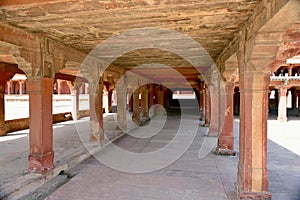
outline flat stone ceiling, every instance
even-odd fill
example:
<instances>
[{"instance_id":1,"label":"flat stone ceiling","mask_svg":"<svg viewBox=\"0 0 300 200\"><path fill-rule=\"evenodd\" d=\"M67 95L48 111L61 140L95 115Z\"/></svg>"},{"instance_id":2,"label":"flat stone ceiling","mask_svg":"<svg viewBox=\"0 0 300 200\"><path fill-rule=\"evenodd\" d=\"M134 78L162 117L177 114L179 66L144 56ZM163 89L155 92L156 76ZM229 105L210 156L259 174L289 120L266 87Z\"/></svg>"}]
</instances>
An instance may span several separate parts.
<instances>
[{"instance_id":1,"label":"flat stone ceiling","mask_svg":"<svg viewBox=\"0 0 300 200\"><path fill-rule=\"evenodd\" d=\"M35 33L42 33L65 44L87 53L88 53L98 44L110 37L124 31L136 28L151 27L168 28L184 34L194 39L198 42L206 49L214 60L223 49L233 38L243 24L252 14L260 0L153 0L126 0L110 1L106 0L100 1L92 0L84 1L80 0L62 1L47 1L42 2L31 0L20 1L16 0L4 0L1 7L0 14L1 21Z\"/></svg>"}]
</instances>

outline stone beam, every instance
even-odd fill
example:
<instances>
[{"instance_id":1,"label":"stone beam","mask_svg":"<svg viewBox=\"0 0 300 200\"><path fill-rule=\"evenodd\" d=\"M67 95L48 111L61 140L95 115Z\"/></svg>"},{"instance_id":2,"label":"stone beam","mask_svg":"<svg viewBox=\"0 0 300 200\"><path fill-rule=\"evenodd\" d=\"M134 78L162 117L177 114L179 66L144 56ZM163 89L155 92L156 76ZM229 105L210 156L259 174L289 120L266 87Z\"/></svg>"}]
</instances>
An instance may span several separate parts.
<instances>
[{"instance_id":1,"label":"stone beam","mask_svg":"<svg viewBox=\"0 0 300 200\"><path fill-rule=\"evenodd\" d=\"M78 77L70 75L60 73L56 73L55 75L55 79L67 80L70 81L74 82L75 80L81 82L88 83L88 80L86 78Z\"/></svg>"},{"instance_id":2,"label":"stone beam","mask_svg":"<svg viewBox=\"0 0 300 200\"><path fill-rule=\"evenodd\" d=\"M264 0L259 3L259 4L248 21L240 30L240 31L230 43L224 49L221 53L219 57L217 58L216 63L219 66L220 63L224 63L225 61L231 57L231 55L237 52L239 48L239 44L242 36L242 38L246 36L246 40L248 40L256 36L260 29L264 27L277 13L289 0L274 0L272 1Z\"/></svg>"},{"instance_id":3,"label":"stone beam","mask_svg":"<svg viewBox=\"0 0 300 200\"><path fill-rule=\"evenodd\" d=\"M66 61L72 61L78 63L82 63L85 58L86 58L86 54L79 51L75 49L55 41L42 35L35 34L29 33L18 28L3 24L0 24L0 32L5 33L0 35L0 42L8 44L11 48L11 53L16 63L27 75L32 76L46 76L50 77L52 76L61 69L64 68Z\"/></svg>"}]
</instances>

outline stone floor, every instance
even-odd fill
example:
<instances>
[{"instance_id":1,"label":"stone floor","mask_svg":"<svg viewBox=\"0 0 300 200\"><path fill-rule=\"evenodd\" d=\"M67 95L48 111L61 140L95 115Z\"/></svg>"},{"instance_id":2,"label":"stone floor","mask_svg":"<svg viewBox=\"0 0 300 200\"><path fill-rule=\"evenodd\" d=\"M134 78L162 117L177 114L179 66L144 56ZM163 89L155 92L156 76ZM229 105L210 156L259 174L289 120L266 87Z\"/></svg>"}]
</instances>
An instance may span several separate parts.
<instances>
[{"instance_id":1,"label":"stone floor","mask_svg":"<svg viewBox=\"0 0 300 200\"><path fill-rule=\"evenodd\" d=\"M156 118L147 125L134 129L134 125L129 122L127 123L132 129L128 136L123 137L114 142L114 145L128 152L132 152L142 156L138 161L133 158L115 154L110 145L86 160L68 169L67 172L75 175L72 179L47 197L48 200L59 199L160 199L217 199L233 199L234 193L234 185L236 181L238 154L238 133L239 121L236 117L234 125L236 157L229 157L217 156L212 153L216 138L205 137L209 128L201 127L197 114L187 113L183 114L184 118L173 112L164 117ZM300 137L299 133L300 127L300 120L296 117L290 117L288 122L280 123L271 117L268 123L268 152L269 186L274 200L300 200ZM0 197L6 190L27 183L26 181L20 182L20 178L37 178L37 174L27 174L28 141L28 130L11 133L7 136L0 138L1 149L0 154ZM56 124L54 126L55 163L57 170L61 170L60 166L67 160L71 160L79 156L78 152L86 151L87 147L81 134L88 132L88 118L84 118L76 122L72 121ZM143 156L150 152L156 152L160 149L164 149L170 143L176 144L167 151L169 156L161 156L159 160L169 163L173 160L177 160L170 165L147 159ZM115 127L115 115L105 115L104 122L108 135L119 133L110 127ZM114 158L107 161L117 161L119 165L103 164L98 160L104 158ZM185 149L184 145L189 143L191 138L196 132L196 135L189 148ZM137 172L148 168L148 173L129 173L130 171ZM177 131L182 135L177 141L175 135ZM178 149L185 153L181 156L174 150ZM18 195L5 198L8 199L17 199Z\"/></svg>"},{"instance_id":2,"label":"stone floor","mask_svg":"<svg viewBox=\"0 0 300 200\"><path fill-rule=\"evenodd\" d=\"M105 151L103 154L116 157L125 167L115 166L112 168L108 167L96 159L101 158L96 154L69 171L77 175L63 186L47 197L47 200L70 199L138 199L185 199L189 200L196 199L207 199L211 200L234 199L234 187L236 179L238 156L234 157L229 157L217 156L212 153L211 148L215 142L215 138L210 138L204 137L208 130L207 128L199 127L195 139L191 145L180 158L173 163L166 167L146 173L134 173L122 172L117 169L126 170L126 164L132 167L132 159L123 158ZM293 144L300 142L299 130L300 126L299 120L295 118L286 123L279 123L274 120L269 120L269 128L268 157L269 179L270 191L273 196L272 200L300 200L300 155L299 153L300 145L294 146ZM118 140L114 144L127 151L138 153L144 153L156 151L171 141L174 137L173 133L179 129L179 125L180 120L178 115L168 115L168 119L163 129L156 135L146 139L126 136ZM235 119L234 127L236 138L236 144L235 148L238 155L238 130L239 120ZM138 165L143 167L154 164L145 159L141 159ZM134 130L144 136L144 126ZM190 115L187 119L197 121L197 117ZM169 156L173 156L172 151Z\"/></svg>"}]
</instances>

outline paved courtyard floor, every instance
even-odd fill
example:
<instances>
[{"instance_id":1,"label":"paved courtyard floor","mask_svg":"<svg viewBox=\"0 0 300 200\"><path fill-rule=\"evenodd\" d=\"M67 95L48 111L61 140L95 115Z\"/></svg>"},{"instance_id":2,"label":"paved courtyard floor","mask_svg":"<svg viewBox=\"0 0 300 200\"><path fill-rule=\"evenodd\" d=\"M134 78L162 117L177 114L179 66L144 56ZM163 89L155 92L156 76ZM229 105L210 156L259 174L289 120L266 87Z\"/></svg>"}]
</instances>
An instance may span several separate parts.
<instances>
[{"instance_id":1,"label":"paved courtyard floor","mask_svg":"<svg viewBox=\"0 0 300 200\"><path fill-rule=\"evenodd\" d=\"M199 127L197 134L192 144L178 160L164 168L146 173L127 173L116 170L119 166L112 168L108 167L97 160L98 156L92 157L81 163L75 168L71 170L76 176L63 186L50 195L46 200L71 199L109 199L113 200L118 199L122 200L143 199L164 199L211 200L234 199L234 191L237 174L238 150L238 129L239 121L237 118L234 123L236 139L236 146L237 156L233 157L216 156L210 146L217 140L214 138L206 138L206 134L209 128ZM269 129L268 152L268 161L270 188L274 200L300 200L300 156L299 147L300 137L299 133L300 121L296 118L286 123L279 123L274 120L269 120ZM113 143L123 149L131 152L142 153L153 152L170 142L174 136L173 133L177 131L180 120L179 115L170 115L166 124L162 130L155 136L148 138L138 138L130 136L126 136ZM108 150L103 153L117 157L122 165L131 165L132 160L123 160L114 154L110 154ZM146 159L137 164L143 167L145 164L150 165L154 165ZM212 151L208 151L208 155L202 156L207 152L199 152L202 145L202 151L205 146ZM142 135L145 129L141 127L135 130ZM198 120L194 115L190 115L188 120ZM173 156L171 151L169 156ZM124 169L122 166L118 169Z\"/></svg>"},{"instance_id":2,"label":"paved courtyard floor","mask_svg":"<svg viewBox=\"0 0 300 200\"><path fill-rule=\"evenodd\" d=\"M88 199L126 199L130 200L141 199L188 199L200 199L211 200L234 199L234 190L237 174L239 118L235 119L234 125L235 141L235 148L237 155L233 157L217 156L213 153L216 138L206 137L209 128L202 127L197 115L192 113L185 113L183 119L177 112L171 112L165 117L153 119L149 124L134 129L127 135L115 141L113 145L127 152L131 152L135 155L142 155L139 160L117 154L111 144L93 156L67 170L68 173L76 175L67 182L45 198L49 200ZM273 196L272 200L300 200L300 195L300 119L290 117L288 122L280 123L271 117L268 121L268 153L269 189ZM18 177L37 175L27 173L28 139L28 129L12 133L4 137L0 137L0 162L1 166L0 175L0 197L5 185ZM89 127L88 117L76 122L72 121L54 124L55 165L58 166L66 160L73 159L77 152L87 151L84 145L84 140L79 139L82 133L88 133ZM167 151L167 156L157 157L156 162L143 156L150 152L156 152L166 147L170 143L176 144ZM107 133L115 134L115 114L105 115L104 122ZM133 169L137 172L142 169L148 169L148 173L132 173L119 171ZM181 157L176 153L179 148L184 153ZM107 160L106 165L98 161L103 158ZM181 134L178 141L175 136L177 132ZM192 143L186 150L185 144ZM112 163L119 160L119 166ZM189 140L196 132L194 140ZM174 162L170 163L171 158L175 158ZM157 170L150 170L160 165ZM170 164L165 167L165 161ZM19 182L12 182L13 186ZM14 197L6 199L18 199ZM134 126L129 123L129 127Z\"/></svg>"}]
</instances>

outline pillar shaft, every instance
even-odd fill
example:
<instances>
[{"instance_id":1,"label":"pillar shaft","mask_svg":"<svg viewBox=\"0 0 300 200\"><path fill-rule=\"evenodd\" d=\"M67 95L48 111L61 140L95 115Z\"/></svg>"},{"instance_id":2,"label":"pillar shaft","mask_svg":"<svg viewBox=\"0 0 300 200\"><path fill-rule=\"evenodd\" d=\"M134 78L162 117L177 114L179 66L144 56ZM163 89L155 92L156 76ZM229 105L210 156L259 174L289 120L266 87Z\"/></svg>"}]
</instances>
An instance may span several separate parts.
<instances>
[{"instance_id":1,"label":"pillar shaft","mask_svg":"<svg viewBox=\"0 0 300 200\"><path fill-rule=\"evenodd\" d=\"M287 88L283 85L281 85L279 89L279 97L278 114L278 121L282 122L286 122L287 120Z\"/></svg>"},{"instance_id":2,"label":"pillar shaft","mask_svg":"<svg viewBox=\"0 0 300 200\"><path fill-rule=\"evenodd\" d=\"M203 92L203 84L204 84L200 79L199 86L199 97L198 101L199 105L199 110L201 117L202 118L204 106L204 102L203 97L204 99Z\"/></svg>"},{"instance_id":3,"label":"pillar shaft","mask_svg":"<svg viewBox=\"0 0 300 200\"><path fill-rule=\"evenodd\" d=\"M117 121L118 125L116 126L122 130L126 130L127 128L126 108L126 101L127 89L124 87L117 87Z\"/></svg>"},{"instance_id":4,"label":"pillar shaft","mask_svg":"<svg viewBox=\"0 0 300 200\"><path fill-rule=\"evenodd\" d=\"M237 114L235 115L239 114L239 110L240 106L239 103L240 105L239 101L240 103L239 99L239 95L240 97L239 92L239 88L235 88L234 93L234 114Z\"/></svg>"},{"instance_id":5,"label":"pillar shaft","mask_svg":"<svg viewBox=\"0 0 300 200\"><path fill-rule=\"evenodd\" d=\"M291 90L292 98L292 109L296 108L297 106L296 107L297 102L297 98L296 89L292 89L294 90Z\"/></svg>"},{"instance_id":6,"label":"pillar shaft","mask_svg":"<svg viewBox=\"0 0 300 200\"><path fill-rule=\"evenodd\" d=\"M159 105L164 106L164 91L156 91L157 103L157 104L161 104Z\"/></svg>"},{"instance_id":7,"label":"pillar shaft","mask_svg":"<svg viewBox=\"0 0 300 200\"><path fill-rule=\"evenodd\" d=\"M74 83L69 81L67 83L70 89L71 95L72 112L72 116L74 120L76 120L80 119L79 110L79 100L80 88L82 84L77 82Z\"/></svg>"},{"instance_id":8,"label":"pillar shaft","mask_svg":"<svg viewBox=\"0 0 300 200\"><path fill-rule=\"evenodd\" d=\"M208 136L212 136L214 137L218 135L219 129L219 93L218 88L212 86L208 89L210 89L210 112L211 110L210 118L210 122Z\"/></svg>"},{"instance_id":9,"label":"pillar shaft","mask_svg":"<svg viewBox=\"0 0 300 200\"><path fill-rule=\"evenodd\" d=\"M89 93L90 113L90 140L89 138L90 143L99 144L103 141L104 137L103 122L103 83L89 83Z\"/></svg>"},{"instance_id":10,"label":"pillar shaft","mask_svg":"<svg viewBox=\"0 0 300 200\"><path fill-rule=\"evenodd\" d=\"M57 94L61 94L62 90L62 80L58 80L57 78L56 82L57 80L57 86L56 91L57 89Z\"/></svg>"},{"instance_id":11,"label":"pillar shaft","mask_svg":"<svg viewBox=\"0 0 300 200\"><path fill-rule=\"evenodd\" d=\"M109 89L108 92L108 112L111 113L112 113L112 98L113 90Z\"/></svg>"},{"instance_id":12,"label":"pillar shaft","mask_svg":"<svg viewBox=\"0 0 300 200\"><path fill-rule=\"evenodd\" d=\"M133 94L133 109L132 118L133 122L138 123L140 122L140 117L139 102L139 91L138 89L134 91Z\"/></svg>"},{"instance_id":13,"label":"pillar shaft","mask_svg":"<svg viewBox=\"0 0 300 200\"><path fill-rule=\"evenodd\" d=\"M156 100L157 104L161 105L160 106L156 106L155 109L155 114L158 115L162 115L166 114L164 112L165 105L164 107L165 103L164 104L165 97L164 99L165 94L164 96L165 91L161 90L160 91L156 91Z\"/></svg>"},{"instance_id":14,"label":"pillar shaft","mask_svg":"<svg viewBox=\"0 0 300 200\"><path fill-rule=\"evenodd\" d=\"M153 107L154 103L154 91L153 86L154 88L153 84L150 84L148 88L149 90L148 89L149 93L149 102L148 103L149 107L148 108L150 109L152 105Z\"/></svg>"},{"instance_id":15,"label":"pillar shaft","mask_svg":"<svg viewBox=\"0 0 300 200\"><path fill-rule=\"evenodd\" d=\"M132 89L128 89L128 99L129 97L128 102L128 109L129 111L133 111L133 93Z\"/></svg>"},{"instance_id":16,"label":"pillar shaft","mask_svg":"<svg viewBox=\"0 0 300 200\"><path fill-rule=\"evenodd\" d=\"M297 107L298 105L298 118L300 115L300 92L298 91L297 90L298 103Z\"/></svg>"},{"instance_id":17,"label":"pillar shaft","mask_svg":"<svg viewBox=\"0 0 300 200\"><path fill-rule=\"evenodd\" d=\"M0 136L2 136L6 135L5 120L5 85L6 81L0 81Z\"/></svg>"},{"instance_id":18,"label":"pillar shaft","mask_svg":"<svg viewBox=\"0 0 300 200\"><path fill-rule=\"evenodd\" d=\"M148 97L149 99L148 95L148 91L145 87L142 91L142 98L141 96L142 100L142 113L143 117L147 117L149 116Z\"/></svg>"},{"instance_id":19,"label":"pillar shaft","mask_svg":"<svg viewBox=\"0 0 300 200\"><path fill-rule=\"evenodd\" d=\"M267 129L268 107L268 95L270 78L268 73L253 71L249 72L240 73L240 95L241 93L240 102L240 127L239 146L240 156L239 154L237 190L240 199L268 199L272 196L268 192L268 181L267 158Z\"/></svg>"},{"instance_id":20,"label":"pillar shaft","mask_svg":"<svg viewBox=\"0 0 300 200\"><path fill-rule=\"evenodd\" d=\"M7 83L7 94L10 95L11 93L11 86L12 82L10 79Z\"/></svg>"},{"instance_id":21,"label":"pillar shaft","mask_svg":"<svg viewBox=\"0 0 300 200\"><path fill-rule=\"evenodd\" d=\"M24 82L23 81L19 81L19 93L21 96L24 92Z\"/></svg>"},{"instance_id":22,"label":"pillar shaft","mask_svg":"<svg viewBox=\"0 0 300 200\"><path fill-rule=\"evenodd\" d=\"M218 142L217 153L223 155L235 155L234 148L234 144L233 125L233 101L234 87L234 83L228 82L227 82L225 86L225 91L226 95L225 102L226 109L225 110L225 116L223 126L220 133L218 140Z\"/></svg>"},{"instance_id":23,"label":"pillar shaft","mask_svg":"<svg viewBox=\"0 0 300 200\"><path fill-rule=\"evenodd\" d=\"M211 107L210 102L210 93L208 88L206 88L205 91L205 121L204 126L209 126L210 124L210 105Z\"/></svg>"},{"instance_id":24,"label":"pillar shaft","mask_svg":"<svg viewBox=\"0 0 300 200\"><path fill-rule=\"evenodd\" d=\"M27 89L29 96L30 124L30 131L29 142L30 146L29 163L28 165L29 171L33 171L43 173L51 169L53 169L54 165L53 139L52 119L52 103L53 83L53 79L49 78L29 78L27 81Z\"/></svg>"}]
</instances>

